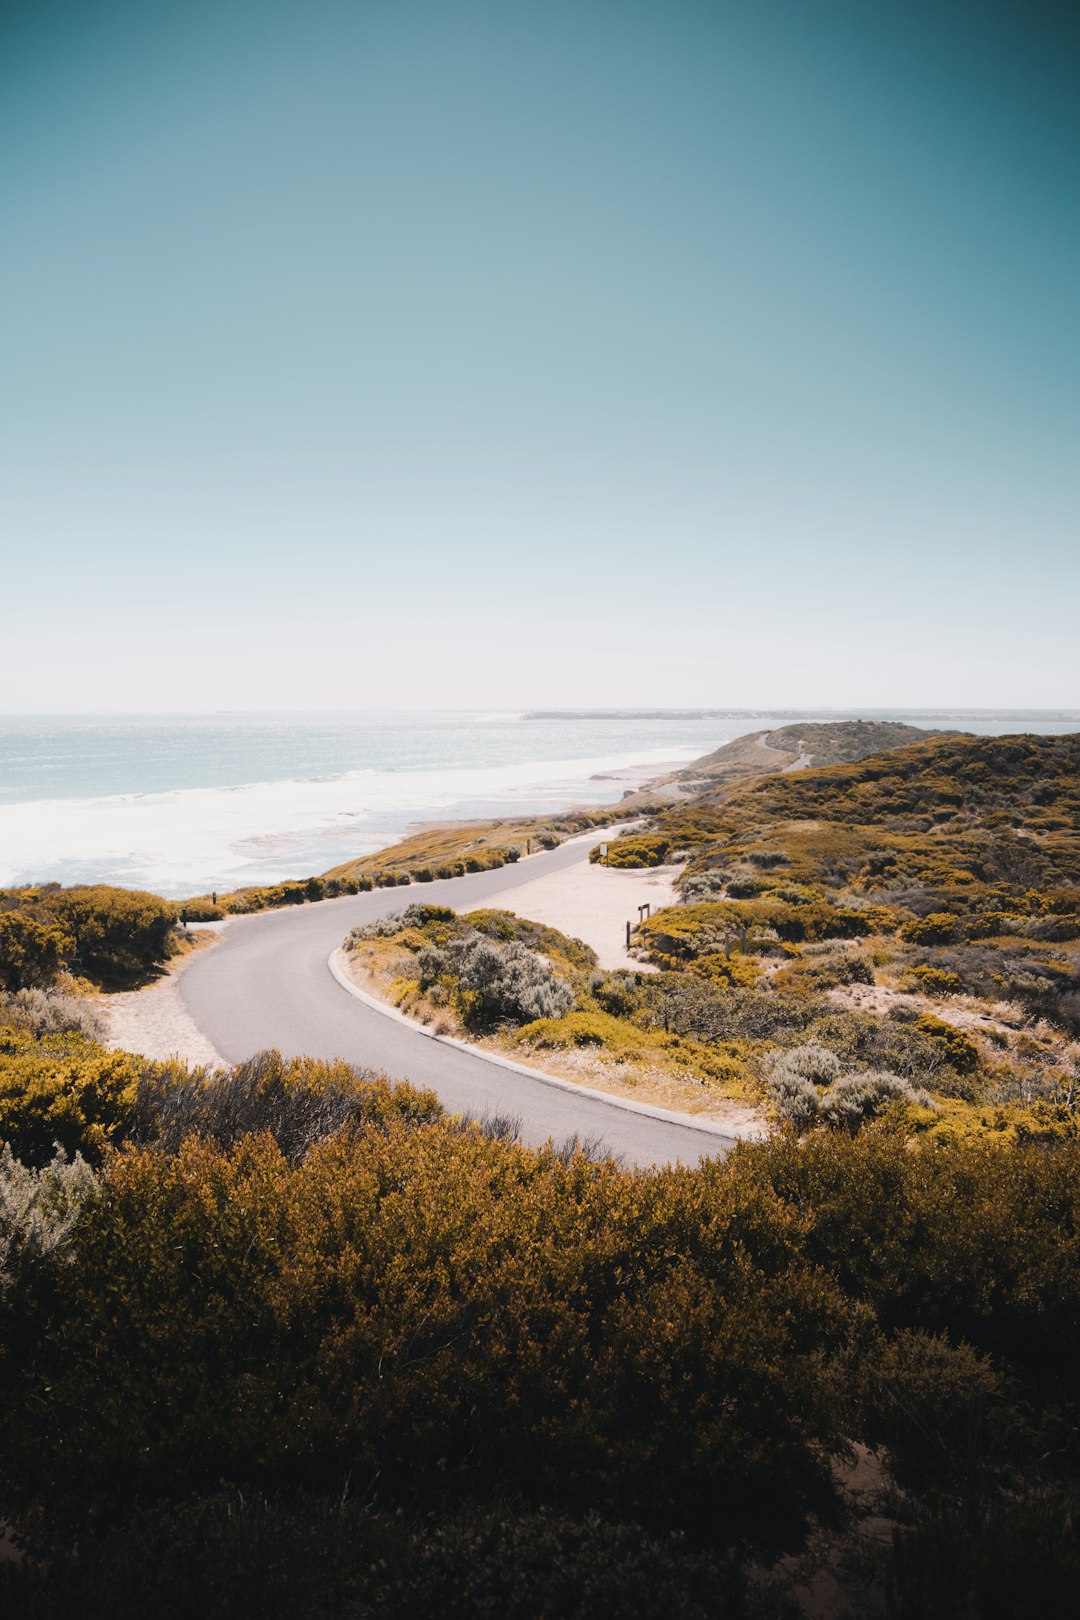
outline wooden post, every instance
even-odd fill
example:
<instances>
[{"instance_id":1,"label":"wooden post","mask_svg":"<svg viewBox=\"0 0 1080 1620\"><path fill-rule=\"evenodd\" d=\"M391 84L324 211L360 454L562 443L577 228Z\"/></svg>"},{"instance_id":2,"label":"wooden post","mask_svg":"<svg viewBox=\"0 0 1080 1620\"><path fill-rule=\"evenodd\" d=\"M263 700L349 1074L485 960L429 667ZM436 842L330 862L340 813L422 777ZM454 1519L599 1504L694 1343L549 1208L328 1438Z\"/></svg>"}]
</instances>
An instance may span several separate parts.
<instances>
[{"instance_id":1,"label":"wooden post","mask_svg":"<svg viewBox=\"0 0 1080 1620\"><path fill-rule=\"evenodd\" d=\"M626 923L626 946L628 950L631 942L631 934L632 930L631 923L628 919Z\"/></svg>"}]
</instances>

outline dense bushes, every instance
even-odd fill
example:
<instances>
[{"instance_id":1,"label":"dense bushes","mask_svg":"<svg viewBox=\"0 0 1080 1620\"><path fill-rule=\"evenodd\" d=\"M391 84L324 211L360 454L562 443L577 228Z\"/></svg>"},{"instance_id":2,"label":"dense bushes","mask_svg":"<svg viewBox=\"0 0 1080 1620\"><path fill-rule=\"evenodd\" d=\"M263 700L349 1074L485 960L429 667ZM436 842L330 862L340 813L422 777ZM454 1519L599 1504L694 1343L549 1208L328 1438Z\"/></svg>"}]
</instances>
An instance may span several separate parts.
<instances>
[{"instance_id":1,"label":"dense bushes","mask_svg":"<svg viewBox=\"0 0 1080 1620\"><path fill-rule=\"evenodd\" d=\"M191 1074L180 1079L170 1067L146 1066L135 1098L129 1131L131 1140L173 1152L191 1135L197 1134L227 1150L248 1135L269 1131L289 1163L299 1163L310 1148L344 1129L383 1127L392 1122L427 1123L442 1112L434 1094L405 1085L394 1086L384 1077L360 1071L341 1060L285 1059L277 1052L268 1050L227 1071Z\"/></svg>"},{"instance_id":2,"label":"dense bushes","mask_svg":"<svg viewBox=\"0 0 1080 1620\"><path fill-rule=\"evenodd\" d=\"M745 1583L727 1558L688 1546L683 1536L651 1537L636 1527L545 1509L475 1507L418 1519L376 1510L348 1495L332 1498L310 1492L264 1494L223 1490L137 1515L133 1522L72 1554L51 1558L47 1571L32 1567L0 1583L7 1620L147 1620L324 1620L345 1614L371 1620L519 1620L746 1620Z\"/></svg>"},{"instance_id":3,"label":"dense bushes","mask_svg":"<svg viewBox=\"0 0 1080 1620\"><path fill-rule=\"evenodd\" d=\"M590 862L599 862L613 868L651 868L663 865L670 853L672 846L670 839L661 835L643 835L629 836L625 835L608 843L606 855L602 855L600 845L590 852Z\"/></svg>"},{"instance_id":4,"label":"dense bushes","mask_svg":"<svg viewBox=\"0 0 1080 1620\"><path fill-rule=\"evenodd\" d=\"M147 1065L96 1176L50 1151L34 1168L0 1157L0 1506L47 1559L8 1579L12 1614L58 1616L77 1591L83 1614L247 1614L524 1615L545 1593L559 1615L740 1614L746 1562L798 1544L812 1515L832 1512L830 1459L854 1439L875 1448L902 1497L892 1581L900 1614L925 1614L926 1580L968 1525L954 1575L962 1594L983 1593L995 1533L1016 1550L1025 1505L1056 1504L1039 1537L1042 1593L1072 1567L1068 1526L1080 1462L1075 1372L1080 1336L1080 1141L1020 1150L1003 1142L917 1147L881 1120L849 1135L880 1077L856 1074L827 1045L805 1039L773 1066L827 1101L848 1089L835 1130L783 1135L697 1169L631 1173L582 1153L529 1150L443 1118L434 1098L361 1077L347 1066L265 1057L215 1079ZM35 1045L61 1071L89 1043L49 1036Z\"/></svg>"},{"instance_id":5,"label":"dense bushes","mask_svg":"<svg viewBox=\"0 0 1080 1620\"><path fill-rule=\"evenodd\" d=\"M883 1070L845 1070L838 1056L815 1039L772 1056L765 1065L766 1080L780 1118L793 1126L800 1135L819 1123L854 1134L867 1122L900 1104L924 1107L932 1105L930 1095L913 1087L906 1078Z\"/></svg>"},{"instance_id":6,"label":"dense bushes","mask_svg":"<svg viewBox=\"0 0 1080 1620\"><path fill-rule=\"evenodd\" d=\"M585 973L595 968L596 954L586 945L544 925L499 910L481 910L459 917L451 908L417 903L396 914L353 929L346 940L346 949L355 952L375 942L385 942L400 985L409 986L436 1007L452 1007L466 1029L482 1033L547 1018L558 1018L575 1005L576 991L570 980L583 981Z\"/></svg>"},{"instance_id":7,"label":"dense bushes","mask_svg":"<svg viewBox=\"0 0 1080 1620\"><path fill-rule=\"evenodd\" d=\"M42 920L20 909L0 910L0 989L16 992L52 984L66 965L74 948L73 937L52 920Z\"/></svg>"},{"instance_id":8,"label":"dense bushes","mask_svg":"<svg viewBox=\"0 0 1080 1620\"><path fill-rule=\"evenodd\" d=\"M439 1125L398 1125L324 1143L291 1169L270 1136L248 1139L228 1154L192 1139L171 1160L140 1152L117 1157L74 1234L70 1264L55 1281L61 1336L44 1333L3 1406L0 1500L19 1510L44 1500L51 1524L71 1530L225 1478L257 1487L377 1481L378 1500L440 1506L478 1491L509 1490L530 1501L636 1520L660 1531L679 1526L726 1544L772 1547L797 1539L804 1512L830 1495L825 1455L841 1443L818 1367L822 1349L843 1343L849 1316L836 1290L802 1264L800 1228L773 1199L747 1201L723 1172L627 1177L612 1164L525 1150Z\"/></svg>"},{"instance_id":9,"label":"dense bushes","mask_svg":"<svg viewBox=\"0 0 1080 1620\"><path fill-rule=\"evenodd\" d=\"M170 903L148 893L100 885L65 888L52 884L32 889L0 891L0 988L11 990L51 985L65 968L106 987L116 988L143 980L170 955L178 910Z\"/></svg>"},{"instance_id":10,"label":"dense bushes","mask_svg":"<svg viewBox=\"0 0 1080 1620\"><path fill-rule=\"evenodd\" d=\"M92 1164L99 1164L107 1147L126 1138L131 1129L140 1079L148 1063L123 1052L109 1052L77 1035L59 1035L37 1041L25 1033L0 1028L0 1143L7 1143L22 1161L37 1168L49 1162L57 1146L69 1155L81 1152Z\"/></svg>"},{"instance_id":11,"label":"dense bushes","mask_svg":"<svg viewBox=\"0 0 1080 1620\"><path fill-rule=\"evenodd\" d=\"M136 981L168 958L176 915L175 907L152 894L102 886L67 889L50 895L48 907L74 938L75 948L69 965L87 978L112 986Z\"/></svg>"}]
</instances>

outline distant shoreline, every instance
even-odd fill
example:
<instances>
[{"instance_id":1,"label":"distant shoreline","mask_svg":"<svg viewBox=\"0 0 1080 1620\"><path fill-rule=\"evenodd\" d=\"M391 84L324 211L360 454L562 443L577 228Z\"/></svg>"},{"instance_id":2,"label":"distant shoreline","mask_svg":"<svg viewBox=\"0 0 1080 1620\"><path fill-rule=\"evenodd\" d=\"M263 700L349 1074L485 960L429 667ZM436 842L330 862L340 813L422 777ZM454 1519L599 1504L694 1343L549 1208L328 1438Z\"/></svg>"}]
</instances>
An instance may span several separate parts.
<instances>
[{"instance_id":1,"label":"distant shoreline","mask_svg":"<svg viewBox=\"0 0 1080 1620\"><path fill-rule=\"evenodd\" d=\"M719 708L538 710L524 712L521 717L523 721L681 720L727 719L809 721L863 719L903 719L993 721L1080 722L1080 709L978 709L969 707L950 709L890 708L870 709L723 709Z\"/></svg>"}]
</instances>

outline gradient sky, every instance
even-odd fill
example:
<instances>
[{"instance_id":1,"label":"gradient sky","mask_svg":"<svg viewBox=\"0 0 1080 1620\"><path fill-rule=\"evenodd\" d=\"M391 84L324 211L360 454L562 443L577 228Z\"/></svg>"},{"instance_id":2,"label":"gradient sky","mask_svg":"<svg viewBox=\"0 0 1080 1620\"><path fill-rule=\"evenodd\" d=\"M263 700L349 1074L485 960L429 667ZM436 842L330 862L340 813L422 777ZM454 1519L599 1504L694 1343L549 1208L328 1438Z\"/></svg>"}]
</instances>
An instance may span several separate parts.
<instances>
[{"instance_id":1,"label":"gradient sky","mask_svg":"<svg viewBox=\"0 0 1080 1620\"><path fill-rule=\"evenodd\" d=\"M1080 50L1068 7L775 0L454 4L406 0L6 1L0 5L0 540L3 544L0 709L39 710L569 705L1080 705Z\"/></svg>"}]
</instances>

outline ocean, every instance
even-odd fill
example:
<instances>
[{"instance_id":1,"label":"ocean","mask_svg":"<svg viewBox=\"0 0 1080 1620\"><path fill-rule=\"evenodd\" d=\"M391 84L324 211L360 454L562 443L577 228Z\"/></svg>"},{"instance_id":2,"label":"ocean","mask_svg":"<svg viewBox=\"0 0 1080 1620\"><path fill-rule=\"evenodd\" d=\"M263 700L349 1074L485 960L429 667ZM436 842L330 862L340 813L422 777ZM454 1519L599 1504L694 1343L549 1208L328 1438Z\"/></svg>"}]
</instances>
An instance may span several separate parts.
<instances>
[{"instance_id":1,"label":"ocean","mask_svg":"<svg viewBox=\"0 0 1080 1620\"><path fill-rule=\"evenodd\" d=\"M747 732L818 714L725 712L544 714L440 713L0 716L0 884L104 882L149 889L170 897L318 873L346 859L385 847L419 821L554 812L583 804L616 803L626 790ZM1080 729L1077 714L890 713L926 728L945 725L988 734L1015 731L1066 732Z\"/></svg>"}]
</instances>

